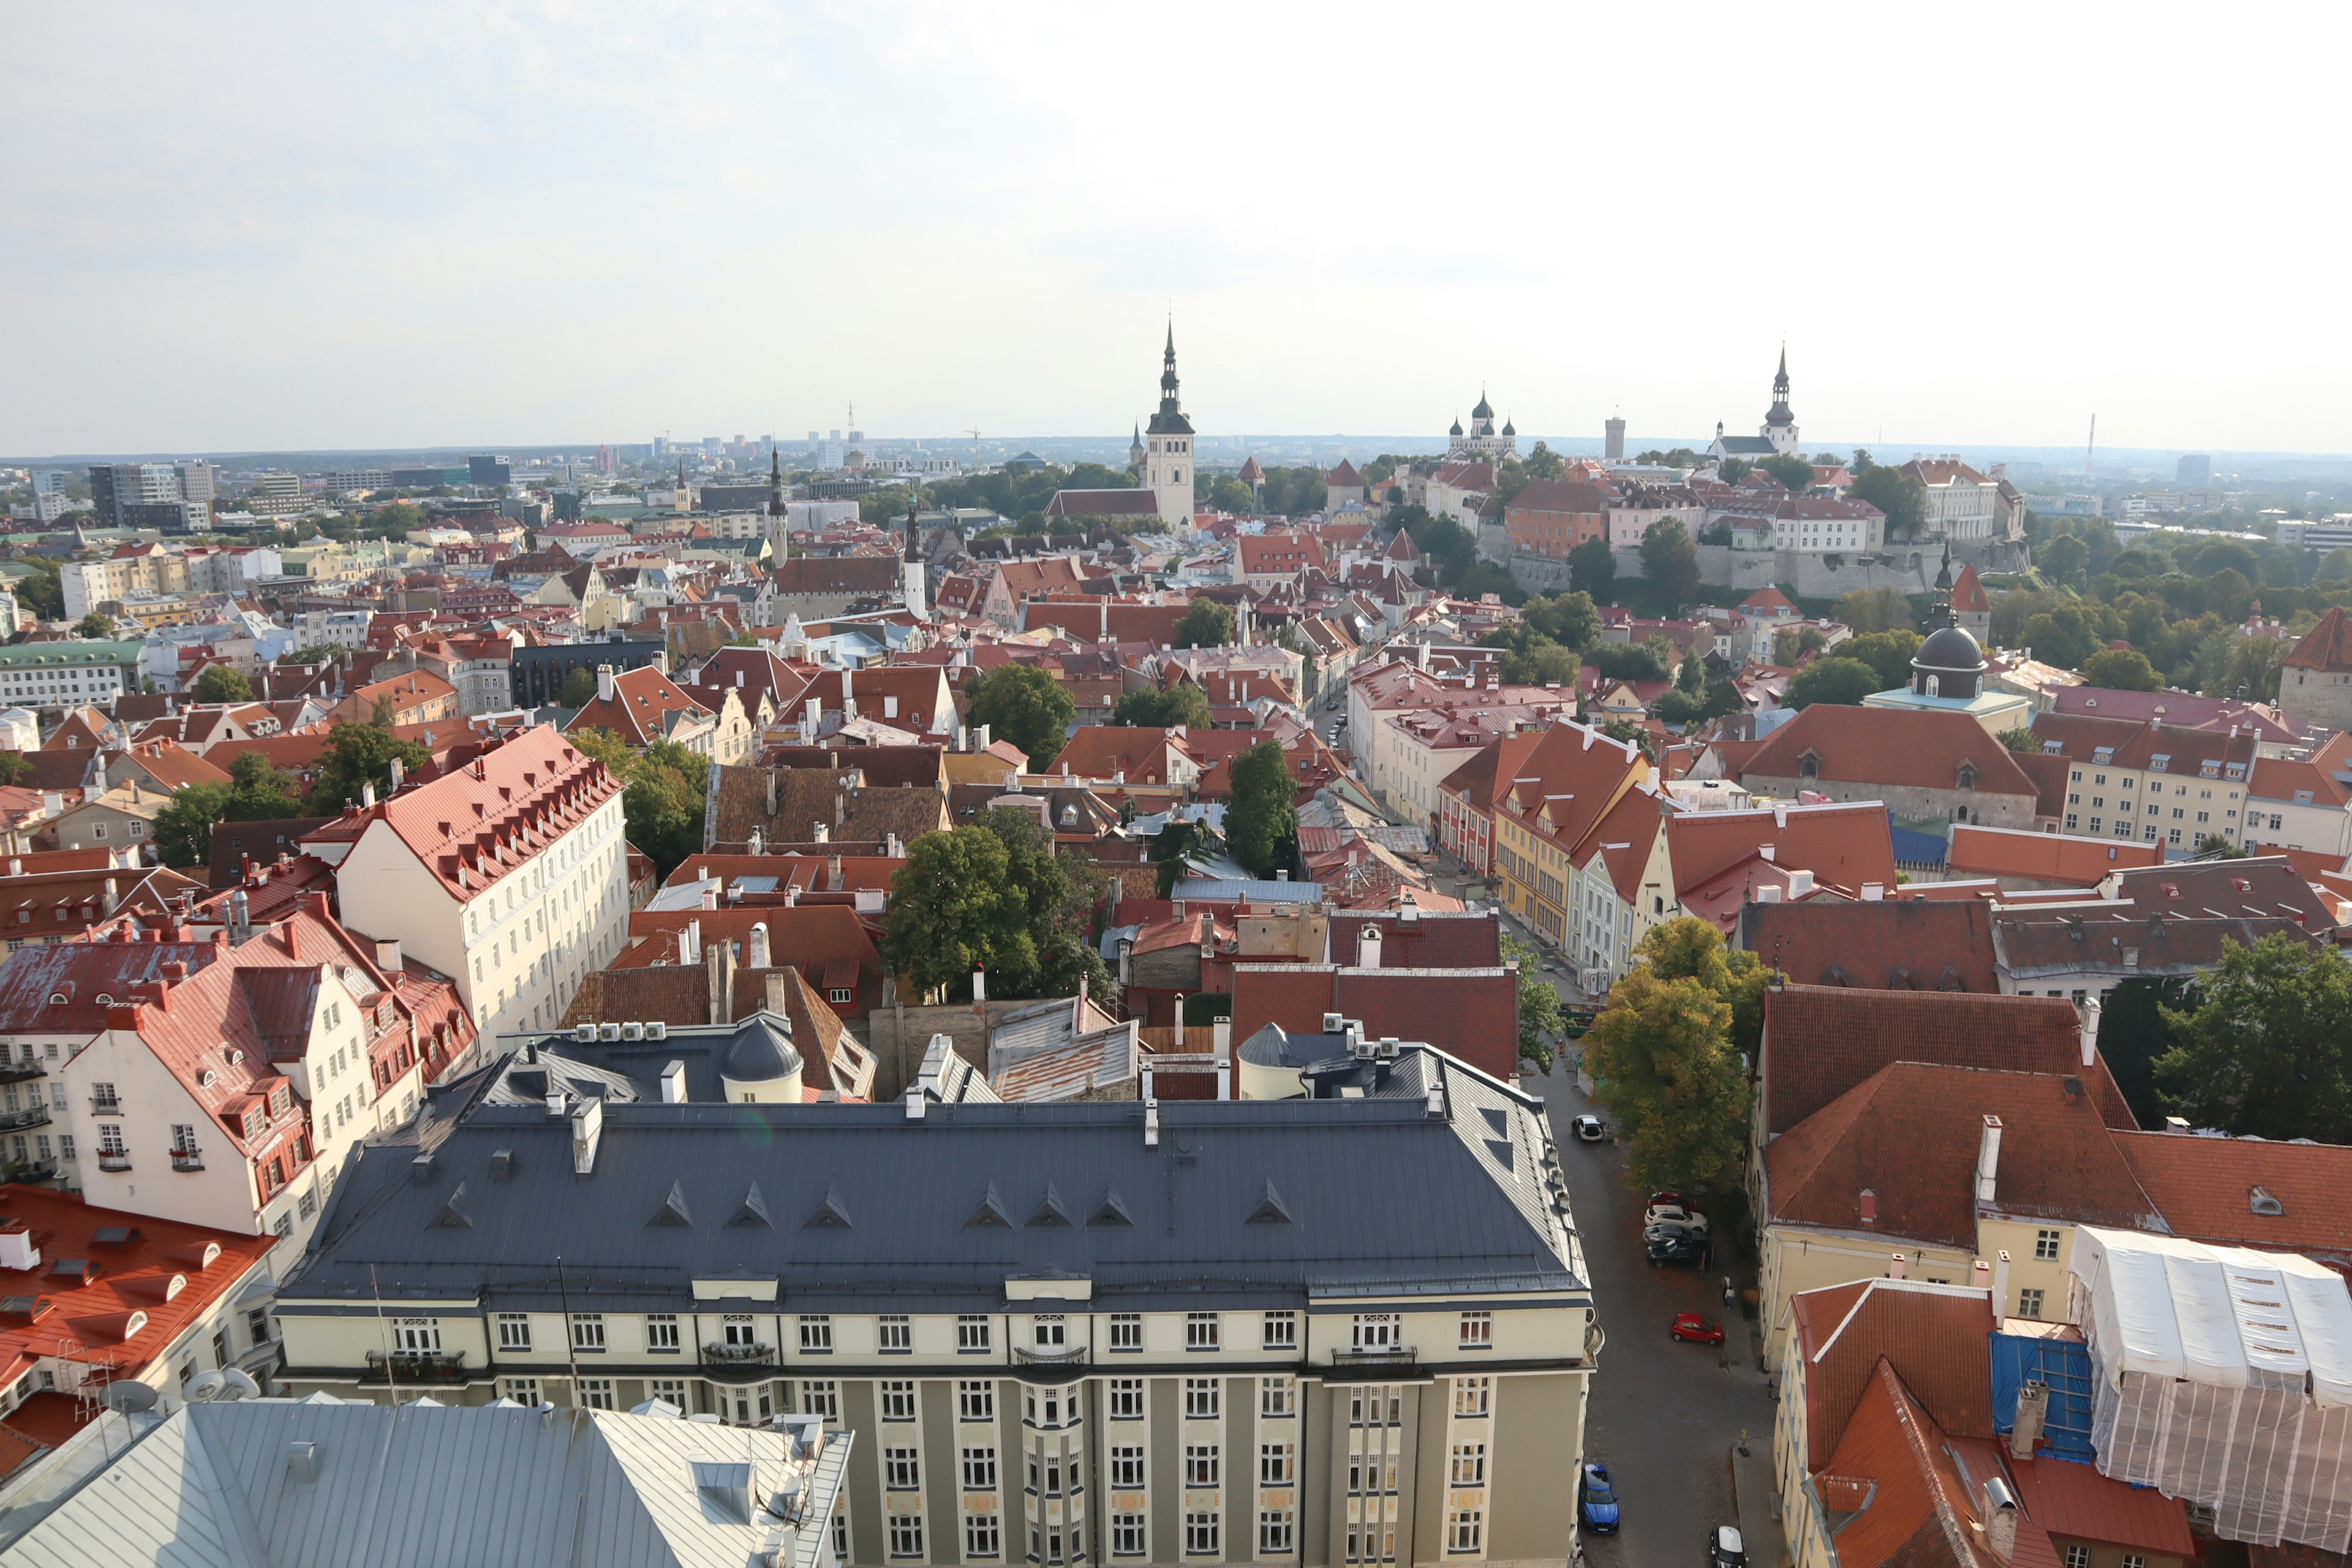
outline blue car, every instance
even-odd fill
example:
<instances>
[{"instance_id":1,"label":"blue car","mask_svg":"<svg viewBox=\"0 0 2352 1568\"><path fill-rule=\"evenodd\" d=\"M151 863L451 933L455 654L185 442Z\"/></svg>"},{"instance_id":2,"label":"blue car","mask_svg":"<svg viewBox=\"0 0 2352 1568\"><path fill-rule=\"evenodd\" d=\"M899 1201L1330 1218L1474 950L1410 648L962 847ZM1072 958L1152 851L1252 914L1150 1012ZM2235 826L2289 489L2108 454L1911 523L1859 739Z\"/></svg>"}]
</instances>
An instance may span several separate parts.
<instances>
[{"instance_id":1,"label":"blue car","mask_svg":"<svg viewBox=\"0 0 2352 1568\"><path fill-rule=\"evenodd\" d=\"M1618 1499L1606 1465L1599 1462L1587 1462L1582 1465L1580 1487L1580 1510L1584 1531L1596 1534L1616 1533L1619 1528L1620 1510Z\"/></svg>"}]
</instances>

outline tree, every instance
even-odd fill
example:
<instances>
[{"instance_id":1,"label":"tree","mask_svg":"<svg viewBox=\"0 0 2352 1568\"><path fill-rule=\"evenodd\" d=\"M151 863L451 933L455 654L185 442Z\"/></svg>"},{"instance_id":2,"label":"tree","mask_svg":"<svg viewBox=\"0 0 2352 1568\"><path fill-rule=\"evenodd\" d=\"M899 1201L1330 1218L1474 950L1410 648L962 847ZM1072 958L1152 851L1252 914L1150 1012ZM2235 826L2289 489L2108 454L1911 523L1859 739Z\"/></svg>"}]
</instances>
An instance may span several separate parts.
<instances>
[{"instance_id":1,"label":"tree","mask_svg":"<svg viewBox=\"0 0 2352 1568\"><path fill-rule=\"evenodd\" d=\"M1584 591L1571 592L1532 599L1523 607L1522 625L1533 632L1570 648L1587 647L1601 640L1601 620L1592 596Z\"/></svg>"},{"instance_id":2,"label":"tree","mask_svg":"<svg viewBox=\"0 0 2352 1568\"><path fill-rule=\"evenodd\" d=\"M1907 628L1870 633L1849 639L1831 651L1832 658L1855 660L1871 666L1880 682L1875 689L1887 690L1908 685L1912 675L1911 662L1924 638L1917 633Z\"/></svg>"},{"instance_id":3,"label":"tree","mask_svg":"<svg viewBox=\"0 0 2352 1568\"><path fill-rule=\"evenodd\" d=\"M1549 448L1547 443L1538 440L1524 465L1527 474L1533 479L1551 479L1559 478L1564 470L1565 463L1561 456Z\"/></svg>"},{"instance_id":4,"label":"tree","mask_svg":"<svg viewBox=\"0 0 2352 1568\"><path fill-rule=\"evenodd\" d=\"M1796 454L1776 454L1755 466L1770 476L1789 490L1801 495L1806 492L1815 481L1813 465Z\"/></svg>"},{"instance_id":5,"label":"tree","mask_svg":"<svg viewBox=\"0 0 2352 1568\"><path fill-rule=\"evenodd\" d=\"M575 667L565 677L559 697L561 706L575 710L583 708L596 699L599 688L597 676L594 671L583 667Z\"/></svg>"},{"instance_id":6,"label":"tree","mask_svg":"<svg viewBox=\"0 0 2352 1568\"><path fill-rule=\"evenodd\" d=\"M1607 540L1596 537L1581 541L1570 550L1568 558L1573 584L1596 602L1608 602L1612 592L1617 569L1614 557Z\"/></svg>"},{"instance_id":7,"label":"tree","mask_svg":"<svg viewBox=\"0 0 2352 1568\"><path fill-rule=\"evenodd\" d=\"M1177 646L1184 647L1220 647L1233 644L1234 634L1234 615L1231 608L1205 597L1194 597L1186 614L1178 623L1176 628Z\"/></svg>"},{"instance_id":8,"label":"tree","mask_svg":"<svg viewBox=\"0 0 2352 1568\"><path fill-rule=\"evenodd\" d=\"M1514 685L1556 685L1570 689L1576 679L1580 663L1576 651L1541 637L1526 637L1522 647L1506 652L1497 664L1497 673L1505 682Z\"/></svg>"},{"instance_id":9,"label":"tree","mask_svg":"<svg viewBox=\"0 0 2352 1568\"><path fill-rule=\"evenodd\" d=\"M2057 584L2079 587L2084 584L2088 575L2089 553L2087 546L2078 538L2068 534L2053 540L2040 551L2039 566L2043 576Z\"/></svg>"},{"instance_id":10,"label":"tree","mask_svg":"<svg viewBox=\"0 0 2352 1568\"><path fill-rule=\"evenodd\" d=\"M113 634L113 621L109 617L93 610L78 622L74 629L76 637L86 639L101 640L110 638Z\"/></svg>"},{"instance_id":11,"label":"tree","mask_svg":"<svg viewBox=\"0 0 2352 1568\"><path fill-rule=\"evenodd\" d=\"M989 725L992 735L1009 741L1028 755L1031 772L1044 772L1066 743L1068 728L1076 717L1076 702L1066 688L1041 670L1024 664L1007 664L991 672L974 686L968 719L971 726Z\"/></svg>"},{"instance_id":12,"label":"tree","mask_svg":"<svg viewBox=\"0 0 2352 1568\"><path fill-rule=\"evenodd\" d=\"M1149 853L1157 868L1157 896L1163 899L1171 898L1175 887L1187 874L1188 858L1206 848L1211 837L1205 820L1181 818L1171 811L1160 832L1152 837Z\"/></svg>"},{"instance_id":13,"label":"tree","mask_svg":"<svg viewBox=\"0 0 2352 1568\"><path fill-rule=\"evenodd\" d=\"M2352 582L2352 550L2338 546L2327 553L2320 562L2315 574L2315 581L2320 583L2336 583Z\"/></svg>"},{"instance_id":14,"label":"tree","mask_svg":"<svg viewBox=\"0 0 2352 1568\"><path fill-rule=\"evenodd\" d=\"M1117 983L1084 938L1084 921L1095 888L1075 883L1046 832L1027 814L999 808L979 823L924 836L910 845L908 864L896 875L882 948L884 957L919 995L943 991L951 998L968 997L974 965L984 966L992 996L1005 998L1071 994L1083 978L1092 994L1114 1001Z\"/></svg>"},{"instance_id":15,"label":"tree","mask_svg":"<svg viewBox=\"0 0 2352 1568\"><path fill-rule=\"evenodd\" d=\"M1517 965L1518 1024L1518 1054L1521 1060L1533 1064L1538 1072L1549 1073L1555 1052L1547 1035L1557 1035L1566 1025L1565 1010L1556 991L1541 973L1541 954L1505 931L1500 937L1501 961Z\"/></svg>"},{"instance_id":16,"label":"tree","mask_svg":"<svg viewBox=\"0 0 2352 1568\"><path fill-rule=\"evenodd\" d=\"M2209 832L2199 837L2192 850L2191 858L2198 860L2231 859L2248 858L2250 851L2221 834Z\"/></svg>"},{"instance_id":17,"label":"tree","mask_svg":"<svg viewBox=\"0 0 2352 1568\"><path fill-rule=\"evenodd\" d=\"M2163 688L2161 677L2145 655L2135 649L2106 648L2092 655L2082 662L2081 672L2091 687L2152 693Z\"/></svg>"},{"instance_id":18,"label":"tree","mask_svg":"<svg viewBox=\"0 0 2352 1568\"><path fill-rule=\"evenodd\" d=\"M5 585L23 607L38 619L48 621L61 619L64 614L60 576L56 569L43 565L25 575L12 579Z\"/></svg>"},{"instance_id":19,"label":"tree","mask_svg":"<svg viewBox=\"0 0 2352 1568\"><path fill-rule=\"evenodd\" d=\"M1178 727L1207 729L1213 726L1207 699L1200 688L1190 681L1181 681L1168 690L1147 689L1128 693L1120 698L1114 710L1115 724L1164 728Z\"/></svg>"},{"instance_id":20,"label":"tree","mask_svg":"<svg viewBox=\"0 0 2352 1568\"><path fill-rule=\"evenodd\" d=\"M627 842L655 861L658 874L665 877L688 857L701 849L709 772L709 763L671 740L655 741L639 752L611 730L592 726L566 732L566 739L580 752L601 762L624 783L624 821Z\"/></svg>"},{"instance_id":21,"label":"tree","mask_svg":"<svg viewBox=\"0 0 2352 1568\"><path fill-rule=\"evenodd\" d=\"M1859 634L1914 626L1915 618L1909 598L1893 586L1875 589L1852 591L1841 596L1834 617Z\"/></svg>"},{"instance_id":22,"label":"tree","mask_svg":"<svg viewBox=\"0 0 2352 1568\"><path fill-rule=\"evenodd\" d=\"M1215 510L1247 515L1255 510L1255 494L1250 486L1233 476L1218 476L1204 500L1207 506Z\"/></svg>"},{"instance_id":23,"label":"tree","mask_svg":"<svg viewBox=\"0 0 2352 1568\"><path fill-rule=\"evenodd\" d=\"M1642 960L1612 991L1608 1005L1585 1037L1583 1059L1632 1144L1628 1175L1636 1183L1654 1185L1728 1187L1736 1183L1746 1148L1748 1087L1737 1052L1750 990L1759 1021L1762 968L1751 953L1727 958L1713 923L1683 917L1648 931L1637 949Z\"/></svg>"},{"instance_id":24,"label":"tree","mask_svg":"<svg viewBox=\"0 0 2352 1568\"><path fill-rule=\"evenodd\" d=\"M22 752L0 752L0 787L16 786L30 771L31 765Z\"/></svg>"},{"instance_id":25,"label":"tree","mask_svg":"<svg viewBox=\"0 0 2352 1568\"><path fill-rule=\"evenodd\" d=\"M2162 1017L2177 1043L2154 1064L2166 1108L2199 1125L2275 1141L2307 1138L2328 1143L2352 1142L2352 967L2331 947L2318 948L2284 932L2263 937L2251 948L2226 942L2219 965L2197 983L2194 1010L2162 1008Z\"/></svg>"},{"instance_id":26,"label":"tree","mask_svg":"<svg viewBox=\"0 0 2352 1568\"><path fill-rule=\"evenodd\" d=\"M1817 702L1859 706L1867 694L1890 689L1881 683L1875 668L1863 661L1832 656L1804 666L1790 682L1783 699L1783 706L1799 710Z\"/></svg>"},{"instance_id":27,"label":"tree","mask_svg":"<svg viewBox=\"0 0 2352 1568\"><path fill-rule=\"evenodd\" d=\"M1724 484L1736 484L1752 470L1753 465L1744 459L1736 458L1725 458L1718 465L1717 478Z\"/></svg>"},{"instance_id":28,"label":"tree","mask_svg":"<svg viewBox=\"0 0 2352 1568\"><path fill-rule=\"evenodd\" d=\"M1700 572L1696 551L1681 520L1664 517L1648 526L1640 547L1643 576L1663 598L1677 605L1687 599L1699 584Z\"/></svg>"},{"instance_id":29,"label":"tree","mask_svg":"<svg viewBox=\"0 0 2352 1568\"><path fill-rule=\"evenodd\" d=\"M226 664L214 664L199 673L191 693L197 701L205 703L226 703L247 702L253 700L254 690L248 679Z\"/></svg>"},{"instance_id":30,"label":"tree","mask_svg":"<svg viewBox=\"0 0 2352 1568\"><path fill-rule=\"evenodd\" d=\"M1297 826L1296 789L1286 755L1278 742L1270 739L1237 754L1232 762L1232 785L1223 817L1224 833L1230 851L1254 876L1271 879L1276 870L1292 867Z\"/></svg>"},{"instance_id":31,"label":"tree","mask_svg":"<svg viewBox=\"0 0 2352 1568\"><path fill-rule=\"evenodd\" d=\"M184 868L209 864L211 853L211 830L214 824L224 819L232 791L229 785L200 783L184 786L157 816L153 824L154 844L164 865Z\"/></svg>"},{"instance_id":32,"label":"tree","mask_svg":"<svg viewBox=\"0 0 2352 1568\"><path fill-rule=\"evenodd\" d=\"M386 728L349 722L336 724L328 736L326 752L310 802L317 815L335 814L362 798L364 784L374 784L380 796L390 789L390 763L396 759L411 772L428 763L432 753L421 743L395 739Z\"/></svg>"},{"instance_id":33,"label":"tree","mask_svg":"<svg viewBox=\"0 0 2352 1568\"><path fill-rule=\"evenodd\" d=\"M2042 744L2029 726L2001 731L1994 737L2013 752L2041 753Z\"/></svg>"},{"instance_id":34,"label":"tree","mask_svg":"<svg viewBox=\"0 0 2352 1568\"><path fill-rule=\"evenodd\" d=\"M1826 637L1818 627L1808 625L1794 632L1780 631L1774 634L1772 662L1780 668L1794 668L1806 655L1818 651L1826 646Z\"/></svg>"},{"instance_id":35,"label":"tree","mask_svg":"<svg viewBox=\"0 0 2352 1568\"><path fill-rule=\"evenodd\" d=\"M2242 696L2252 701L2275 701L2279 693L2284 648L2283 640L2272 637L2240 637L2231 649L2227 668L2216 689L2208 689L2208 695Z\"/></svg>"},{"instance_id":36,"label":"tree","mask_svg":"<svg viewBox=\"0 0 2352 1568\"><path fill-rule=\"evenodd\" d=\"M1675 668L1673 644L1661 637L1639 643L1601 642L1584 649L1584 660L1607 679L1636 681L1664 679Z\"/></svg>"},{"instance_id":37,"label":"tree","mask_svg":"<svg viewBox=\"0 0 2352 1568\"><path fill-rule=\"evenodd\" d=\"M1697 698L1706 691L1706 683L1705 665L1694 651L1685 655L1675 677L1676 689L1679 693Z\"/></svg>"},{"instance_id":38,"label":"tree","mask_svg":"<svg viewBox=\"0 0 2352 1568\"><path fill-rule=\"evenodd\" d=\"M1601 726L1601 732L1609 738L1635 748L1645 758L1654 763L1657 760L1657 749L1650 731L1643 725L1627 718L1612 718Z\"/></svg>"},{"instance_id":39,"label":"tree","mask_svg":"<svg viewBox=\"0 0 2352 1568\"><path fill-rule=\"evenodd\" d=\"M1913 539L1922 516L1924 506L1924 486L1919 479L1893 468L1874 464L1855 471L1855 479L1848 497L1877 507L1886 517L1885 539L1890 542Z\"/></svg>"}]
</instances>

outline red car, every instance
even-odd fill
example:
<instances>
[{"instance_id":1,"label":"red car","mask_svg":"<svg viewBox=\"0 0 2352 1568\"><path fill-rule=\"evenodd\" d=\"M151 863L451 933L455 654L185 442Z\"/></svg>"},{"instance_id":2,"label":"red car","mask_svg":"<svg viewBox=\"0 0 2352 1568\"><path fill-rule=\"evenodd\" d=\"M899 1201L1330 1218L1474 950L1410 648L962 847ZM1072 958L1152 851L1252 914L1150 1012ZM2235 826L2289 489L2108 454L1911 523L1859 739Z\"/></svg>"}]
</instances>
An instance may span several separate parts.
<instances>
[{"instance_id":1,"label":"red car","mask_svg":"<svg viewBox=\"0 0 2352 1568\"><path fill-rule=\"evenodd\" d=\"M1720 1324L1696 1312L1683 1312L1676 1315L1670 1328L1670 1335L1675 1340L1696 1343L1719 1345L1725 1342L1725 1331Z\"/></svg>"}]
</instances>

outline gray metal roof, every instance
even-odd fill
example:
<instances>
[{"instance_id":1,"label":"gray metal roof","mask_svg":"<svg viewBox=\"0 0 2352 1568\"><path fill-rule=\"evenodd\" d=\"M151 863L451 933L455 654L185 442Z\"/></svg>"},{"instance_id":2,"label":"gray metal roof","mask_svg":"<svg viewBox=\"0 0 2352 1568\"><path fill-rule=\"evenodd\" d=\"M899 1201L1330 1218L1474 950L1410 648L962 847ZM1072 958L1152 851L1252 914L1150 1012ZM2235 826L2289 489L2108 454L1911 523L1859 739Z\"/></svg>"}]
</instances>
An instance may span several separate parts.
<instances>
[{"instance_id":1,"label":"gray metal roof","mask_svg":"<svg viewBox=\"0 0 2352 1568\"><path fill-rule=\"evenodd\" d=\"M592 1295L614 1310L674 1310L689 1300L695 1279L775 1279L801 1310L874 1310L880 1297L933 1310L977 1310L1001 1304L1006 1277L1053 1269L1091 1277L1097 1297L1132 1306L1262 1304L1269 1296L1573 1288L1583 1282L1571 1221L1544 1180L1549 1143L1538 1104L1464 1069L1440 1116L1405 1099L1160 1103L1158 1146L1145 1144L1145 1106L1129 1102L929 1104L919 1121L899 1105L608 1105L591 1175L574 1176L571 1127L541 1109L480 1106L442 1134L426 1182L412 1180L413 1148L395 1142L366 1145L345 1170L308 1255L280 1290L280 1310L373 1310L379 1278L385 1299L481 1299L509 1310L561 1310L557 1256L574 1307ZM1073 1226L1027 1224L1050 1185L1086 1218ZM1269 1180L1285 1194L1294 1224L1246 1224ZM968 1225L992 1185L1016 1222L1007 1228ZM677 1187L694 1223L652 1223ZM1091 1223L1115 1191L1132 1224ZM740 1221L755 1184L767 1218ZM492 1151L511 1151L506 1180L493 1178Z\"/></svg>"},{"instance_id":2,"label":"gray metal roof","mask_svg":"<svg viewBox=\"0 0 2352 1568\"><path fill-rule=\"evenodd\" d=\"M1192 879L1179 882L1171 896L1180 900L1207 901L1244 901L1255 903L1319 903L1323 898L1320 885L1313 882L1228 879Z\"/></svg>"},{"instance_id":3,"label":"gray metal roof","mask_svg":"<svg viewBox=\"0 0 2352 1568\"><path fill-rule=\"evenodd\" d=\"M757 1508L799 1474L811 1520L793 1540L793 1568L814 1568L852 1437L836 1431L810 1457L787 1432L585 1409L377 1405L315 1397L184 1406L151 1431L8 1548L11 1565L171 1564L175 1568L432 1568L449 1563L566 1563L586 1568L744 1568L778 1524ZM753 1514L740 1522L704 1498L695 1480L697 1462L750 1466ZM294 1442L315 1443L313 1479L299 1479L289 1448Z\"/></svg>"}]
</instances>

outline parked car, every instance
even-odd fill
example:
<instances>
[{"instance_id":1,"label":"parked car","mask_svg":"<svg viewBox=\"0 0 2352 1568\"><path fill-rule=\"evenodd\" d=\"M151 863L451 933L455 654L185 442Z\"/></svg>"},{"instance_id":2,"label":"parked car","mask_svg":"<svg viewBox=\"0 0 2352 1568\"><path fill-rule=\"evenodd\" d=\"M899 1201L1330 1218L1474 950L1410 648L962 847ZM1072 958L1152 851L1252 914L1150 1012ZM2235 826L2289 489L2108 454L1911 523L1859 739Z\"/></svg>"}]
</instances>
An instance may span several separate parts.
<instances>
[{"instance_id":1,"label":"parked car","mask_svg":"<svg viewBox=\"0 0 2352 1568\"><path fill-rule=\"evenodd\" d=\"M1669 1188L1652 1192L1648 1196L1647 1205L1652 1208L1668 1205L1686 1208L1692 1206L1688 1199L1679 1192Z\"/></svg>"},{"instance_id":2,"label":"parked car","mask_svg":"<svg viewBox=\"0 0 2352 1568\"><path fill-rule=\"evenodd\" d=\"M1654 1268L1671 1264L1704 1267L1711 1251L1705 1237L1680 1233L1673 1234L1645 1235L1645 1255Z\"/></svg>"},{"instance_id":3,"label":"parked car","mask_svg":"<svg viewBox=\"0 0 2352 1568\"><path fill-rule=\"evenodd\" d=\"M1600 1117L1589 1113L1577 1116L1571 1123L1578 1140L1585 1142L1595 1143L1604 1141L1607 1129Z\"/></svg>"},{"instance_id":4,"label":"parked car","mask_svg":"<svg viewBox=\"0 0 2352 1568\"><path fill-rule=\"evenodd\" d=\"M1709 1534L1707 1545L1709 1568L1746 1568L1747 1561L1740 1530L1732 1526L1719 1526Z\"/></svg>"},{"instance_id":5,"label":"parked car","mask_svg":"<svg viewBox=\"0 0 2352 1568\"><path fill-rule=\"evenodd\" d=\"M1597 1534L1616 1533L1619 1528L1620 1506L1607 1466L1603 1462L1589 1461L1582 1465L1580 1481L1580 1510L1584 1531Z\"/></svg>"},{"instance_id":6,"label":"parked car","mask_svg":"<svg viewBox=\"0 0 2352 1568\"><path fill-rule=\"evenodd\" d=\"M1682 1312L1675 1315L1670 1329L1671 1337L1680 1342L1719 1345L1725 1342L1725 1331L1720 1323L1695 1312Z\"/></svg>"},{"instance_id":7,"label":"parked car","mask_svg":"<svg viewBox=\"0 0 2352 1568\"><path fill-rule=\"evenodd\" d=\"M1645 1213L1644 1225L1675 1224L1703 1236L1709 1230L1709 1222L1705 1215L1678 1204L1662 1204L1654 1202Z\"/></svg>"}]
</instances>

